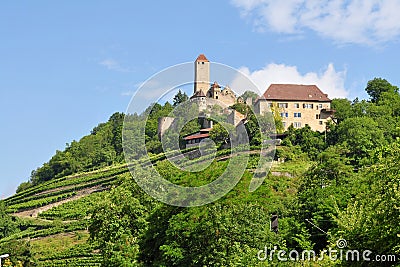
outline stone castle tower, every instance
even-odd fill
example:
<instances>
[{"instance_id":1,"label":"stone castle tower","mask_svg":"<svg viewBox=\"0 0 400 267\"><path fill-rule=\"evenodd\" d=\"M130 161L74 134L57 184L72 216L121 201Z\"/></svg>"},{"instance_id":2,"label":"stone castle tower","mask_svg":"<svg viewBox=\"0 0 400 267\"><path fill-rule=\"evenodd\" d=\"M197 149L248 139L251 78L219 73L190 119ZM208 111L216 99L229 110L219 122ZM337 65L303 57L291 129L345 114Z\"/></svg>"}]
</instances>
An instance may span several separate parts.
<instances>
[{"instance_id":1,"label":"stone castle tower","mask_svg":"<svg viewBox=\"0 0 400 267\"><path fill-rule=\"evenodd\" d=\"M204 54L200 54L196 60L194 64L195 65L195 69L194 90L194 95L200 91L205 95L207 95L207 93L210 87L210 63L208 59L206 58Z\"/></svg>"}]
</instances>

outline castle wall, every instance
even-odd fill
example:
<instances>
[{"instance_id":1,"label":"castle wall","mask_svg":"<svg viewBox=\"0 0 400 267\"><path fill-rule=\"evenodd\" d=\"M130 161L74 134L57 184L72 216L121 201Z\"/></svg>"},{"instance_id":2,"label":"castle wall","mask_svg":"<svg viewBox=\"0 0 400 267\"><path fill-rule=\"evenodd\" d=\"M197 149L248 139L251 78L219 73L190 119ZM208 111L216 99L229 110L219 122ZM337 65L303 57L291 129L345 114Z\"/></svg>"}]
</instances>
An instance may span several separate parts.
<instances>
[{"instance_id":1,"label":"castle wall","mask_svg":"<svg viewBox=\"0 0 400 267\"><path fill-rule=\"evenodd\" d=\"M170 128L175 119L176 118L170 117L161 117L159 118L158 119L158 128L157 132L159 140L165 132L167 130Z\"/></svg>"}]
</instances>

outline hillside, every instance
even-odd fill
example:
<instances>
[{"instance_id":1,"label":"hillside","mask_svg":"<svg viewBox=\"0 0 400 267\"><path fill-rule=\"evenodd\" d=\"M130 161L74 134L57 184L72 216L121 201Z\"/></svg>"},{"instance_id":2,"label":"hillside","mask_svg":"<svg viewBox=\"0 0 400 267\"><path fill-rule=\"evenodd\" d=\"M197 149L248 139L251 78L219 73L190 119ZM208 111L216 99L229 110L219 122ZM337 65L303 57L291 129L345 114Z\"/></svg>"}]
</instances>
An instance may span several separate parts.
<instances>
[{"instance_id":1,"label":"hillside","mask_svg":"<svg viewBox=\"0 0 400 267\"><path fill-rule=\"evenodd\" d=\"M16 194L0 202L0 254L10 253L4 266L305 266L399 266L400 242L400 212L397 204L400 200L400 174L398 164L400 160L400 97L397 87L388 84L383 88L380 80L371 80L368 86L378 81L379 94L374 90L374 101L335 99L331 105L336 109L336 123L329 124L326 133L313 132L310 127L296 128L290 126L276 152L271 171L264 173L265 179L257 190L250 192L249 187L260 158L260 132L250 123L246 126L252 141L251 151L245 153L249 159L245 171L237 185L223 197L207 205L192 207L178 207L167 205L152 198L136 182L155 173L139 154L135 155L133 172L129 172L126 164L114 158L121 146L111 140L121 134L120 122L113 125L113 120L99 126L89 135L58 153L34 173L30 182L21 186ZM152 115L149 125L143 125L140 115L134 114L133 131L141 126L145 127L150 159L158 173L174 184L202 186L216 180L239 155L220 146L209 166L203 170L193 172L177 168L159 151L154 123L159 116L171 108L169 104L151 106L146 112ZM266 249L272 250L273 246L285 251L314 251L318 259L302 261L298 258L288 258L283 262L277 255L261 257ZM327 250L350 250L371 251L370 260L333 259L322 251ZM188 161L199 166L210 159L208 154ZM270 230L271 215L278 215L279 223L275 232ZM110 150L113 160L107 162L108 157L96 157ZM93 156L88 160L75 164L82 155ZM191 153L199 148L195 147L182 152ZM169 155L175 155L178 151L171 151ZM52 176L46 176L50 169Z\"/></svg>"},{"instance_id":2,"label":"hillside","mask_svg":"<svg viewBox=\"0 0 400 267\"><path fill-rule=\"evenodd\" d=\"M114 188L130 179L130 174L125 165L117 165L94 171L81 173L63 177L49 181L20 192L5 200L8 213L18 218L18 222L22 226L20 231L0 240L0 247L6 251L10 246L24 246L27 252L17 258L29 257L38 266L101 266L102 258L96 242L88 242L89 236L88 227L90 223L89 219L94 207L110 194L110 189ZM292 196L296 186L290 181L294 178L288 177L284 171L280 179L274 178L267 183L276 187L288 187L284 197L276 192L259 193L269 195L274 199L284 199ZM209 178L217 176L223 170L227 163L225 155L221 155L217 160L213 168L202 174ZM169 170L172 166L166 160L162 160L157 162L160 170L172 174ZM254 159L245 175L247 184L254 164ZM181 177L179 182L185 183L190 182L185 177ZM242 184L240 191L245 192L246 185ZM206 182L204 179L197 182Z\"/></svg>"},{"instance_id":3,"label":"hillside","mask_svg":"<svg viewBox=\"0 0 400 267\"><path fill-rule=\"evenodd\" d=\"M17 222L19 223L21 230L7 237L0 240L2 250L10 250L9 246L21 246L28 250L21 254L28 254L32 261L37 262L37 266L100 266L101 259L95 244L87 244L89 219L91 209L100 201L111 187L117 185L128 173L127 167L120 165L116 165L96 171L86 172L58 178L21 191L4 201L7 207L7 212L18 218Z\"/></svg>"}]
</instances>

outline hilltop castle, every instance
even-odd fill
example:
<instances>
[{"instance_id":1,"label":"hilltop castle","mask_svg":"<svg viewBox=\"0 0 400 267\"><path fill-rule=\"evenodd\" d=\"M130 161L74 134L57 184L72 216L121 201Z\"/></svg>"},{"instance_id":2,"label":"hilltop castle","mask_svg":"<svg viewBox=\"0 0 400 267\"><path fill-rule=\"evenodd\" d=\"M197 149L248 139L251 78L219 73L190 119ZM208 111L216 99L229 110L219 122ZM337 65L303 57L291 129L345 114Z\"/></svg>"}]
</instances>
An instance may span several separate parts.
<instances>
[{"instance_id":1,"label":"hilltop castle","mask_svg":"<svg viewBox=\"0 0 400 267\"><path fill-rule=\"evenodd\" d=\"M246 100L246 104L252 105L256 114L264 114L268 112L278 113L282 119L283 126L286 131L291 124L296 128L300 128L309 125L312 130L322 132L326 130L326 123L331 120L335 111L331 109L331 100L315 85L283 84L271 84L262 96L256 99L254 104ZM204 139L209 137L209 132L213 126L212 121L208 119L208 112L213 105L217 105L222 108L221 112L228 114L228 122L236 127L240 123L246 123L245 115L228 108L236 103L243 103L243 99L236 96L232 90L227 85L223 88L216 82L210 84L210 63L204 54L200 54L194 62L194 89L189 101L197 103L200 113L199 120L203 129L200 132L184 137L188 146L195 145ZM175 118L169 117L159 118L158 133L160 138L168 128L173 127L175 122Z\"/></svg>"},{"instance_id":2,"label":"hilltop castle","mask_svg":"<svg viewBox=\"0 0 400 267\"><path fill-rule=\"evenodd\" d=\"M223 88L215 81L210 87L210 63L204 54L200 54L196 60L194 64L195 73L194 84L194 90L192 98L200 97L204 97L214 99L219 101L228 106L234 105L237 101L241 102L241 98L237 99L237 98L233 91L227 85Z\"/></svg>"}]
</instances>

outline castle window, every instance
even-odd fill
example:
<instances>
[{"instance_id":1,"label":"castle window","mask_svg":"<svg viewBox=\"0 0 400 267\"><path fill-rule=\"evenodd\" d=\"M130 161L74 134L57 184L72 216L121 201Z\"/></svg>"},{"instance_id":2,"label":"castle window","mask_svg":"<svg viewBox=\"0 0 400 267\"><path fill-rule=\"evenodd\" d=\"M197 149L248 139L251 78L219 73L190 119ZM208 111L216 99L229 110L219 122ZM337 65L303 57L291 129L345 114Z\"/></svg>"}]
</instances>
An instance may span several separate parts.
<instances>
[{"instance_id":1,"label":"castle window","mask_svg":"<svg viewBox=\"0 0 400 267\"><path fill-rule=\"evenodd\" d=\"M201 63L204 64L204 62Z\"/></svg>"},{"instance_id":2,"label":"castle window","mask_svg":"<svg viewBox=\"0 0 400 267\"><path fill-rule=\"evenodd\" d=\"M299 112L295 112L294 115L295 118L301 118L301 113Z\"/></svg>"},{"instance_id":3,"label":"castle window","mask_svg":"<svg viewBox=\"0 0 400 267\"><path fill-rule=\"evenodd\" d=\"M313 104L303 104L303 108L307 108L312 109L313 108Z\"/></svg>"},{"instance_id":4,"label":"castle window","mask_svg":"<svg viewBox=\"0 0 400 267\"><path fill-rule=\"evenodd\" d=\"M268 107L270 108L273 107L273 103L268 103Z\"/></svg>"},{"instance_id":5,"label":"castle window","mask_svg":"<svg viewBox=\"0 0 400 267\"><path fill-rule=\"evenodd\" d=\"M288 108L288 103L278 103L278 107L281 108Z\"/></svg>"},{"instance_id":6,"label":"castle window","mask_svg":"<svg viewBox=\"0 0 400 267\"><path fill-rule=\"evenodd\" d=\"M288 118L288 113L286 112L281 112L280 115L282 118Z\"/></svg>"},{"instance_id":7,"label":"castle window","mask_svg":"<svg viewBox=\"0 0 400 267\"><path fill-rule=\"evenodd\" d=\"M216 94L215 99L218 99L218 96Z\"/></svg>"},{"instance_id":8,"label":"castle window","mask_svg":"<svg viewBox=\"0 0 400 267\"><path fill-rule=\"evenodd\" d=\"M323 121L319 121L319 124L322 125L323 125Z\"/></svg>"},{"instance_id":9,"label":"castle window","mask_svg":"<svg viewBox=\"0 0 400 267\"><path fill-rule=\"evenodd\" d=\"M320 119L320 114L316 114L316 119Z\"/></svg>"},{"instance_id":10,"label":"castle window","mask_svg":"<svg viewBox=\"0 0 400 267\"><path fill-rule=\"evenodd\" d=\"M294 128L301 128L301 122L294 122L294 125L293 123Z\"/></svg>"},{"instance_id":11,"label":"castle window","mask_svg":"<svg viewBox=\"0 0 400 267\"><path fill-rule=\"evenodd\" d=\"M300 108L300 104L298 103L294 103L294 108Z\"/></svg>"},{"instance_id":12,"label":"castle window","mask_svg":"<svg viewBox=\"0 0 400 267\"><path fill-rule=\"evenodd\" d=\"M323 105L321 104L319 104L317 108L322 109Z\"/></svg>"}]
</instances>

